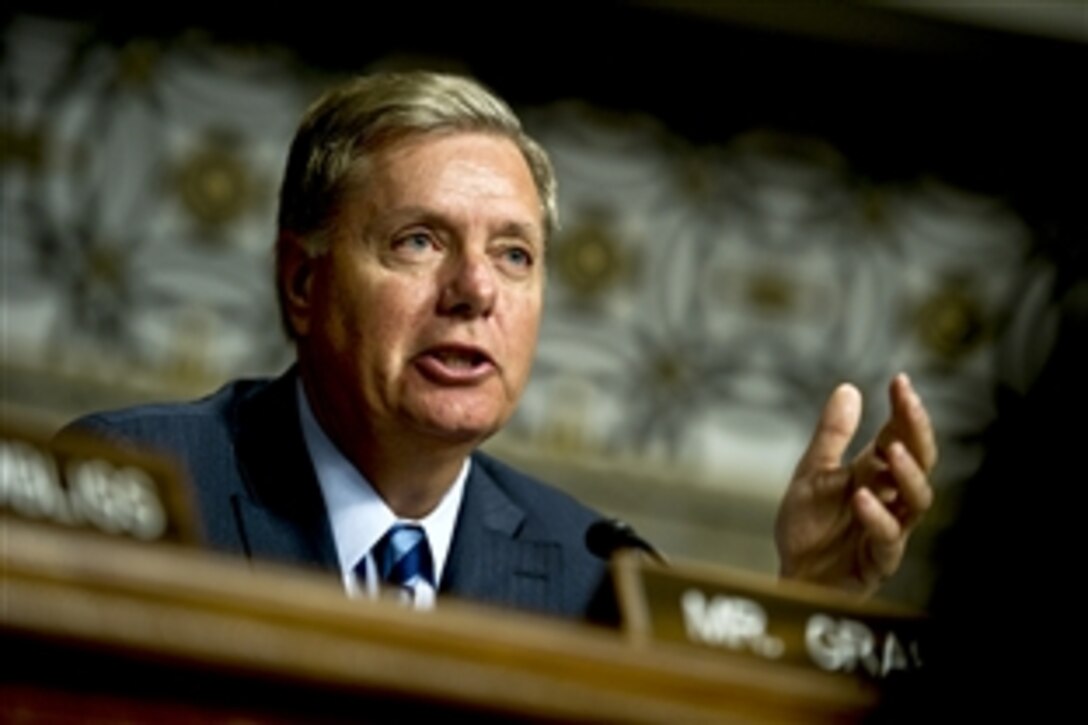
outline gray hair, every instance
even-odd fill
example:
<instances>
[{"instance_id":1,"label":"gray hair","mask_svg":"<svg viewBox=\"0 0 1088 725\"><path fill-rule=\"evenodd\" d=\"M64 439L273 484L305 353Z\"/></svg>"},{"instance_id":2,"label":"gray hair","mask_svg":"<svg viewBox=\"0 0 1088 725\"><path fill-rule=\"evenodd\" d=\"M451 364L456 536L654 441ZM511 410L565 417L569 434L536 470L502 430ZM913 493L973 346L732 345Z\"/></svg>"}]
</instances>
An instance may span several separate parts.
<instances>
[{"instance_id":1,"label":"gray hair","mask_svg":"<svg viewBox=\"0 0 1088 725\"><path fill-rule=\"evenodd\" d=\"M477 82L466 77L422 71L380 73L359 77L325 93L306 111L291 146L281 190L278 223L280 232L290 232L304 240L308 250L315 254L326 248L328 228L361 160L404 137L439 132L461 131L494 133L510 139L519 148L528 165L542 204L542 221L547 239L557 228L556 182L552 165L544 149L523 131L520 121L507 104Z\"/></svg>"}]
</instances>

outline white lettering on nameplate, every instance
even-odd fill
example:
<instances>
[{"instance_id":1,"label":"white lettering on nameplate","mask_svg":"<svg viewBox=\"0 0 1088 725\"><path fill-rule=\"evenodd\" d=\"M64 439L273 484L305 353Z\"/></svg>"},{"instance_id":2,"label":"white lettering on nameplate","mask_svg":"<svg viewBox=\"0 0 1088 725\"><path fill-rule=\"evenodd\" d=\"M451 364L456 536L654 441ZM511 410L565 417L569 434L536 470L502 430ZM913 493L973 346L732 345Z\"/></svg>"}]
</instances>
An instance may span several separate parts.
<instances>
[{"instance_id":1,"label":"white lettering on nameplate","mask_svg":"<svg viewBox=\"0 0 1088 725\"><path fill-rule=\"evenodd\" d=\"M767 634L767 616L763 607L755 601L742 597L718 595L708 600L704 593L696 589L689 589L681 596L681 607L688 639L697 643L737 650L748 649L755 654L770 659L780 658L784 650L783 641Z\"/></svg>"},{"instance_id":2,"label":"white lettering on nameplate","mask_svg":"<svg viewBox=\"0 0 1088 725\"><path fill-rule=\"evenodd\" d=\"M0 446L0 506L10 508L19 514L28 518L50 518L62 523L72 524L78 522L73 520L67 504L67 500L53 459L33 446L18 441L1 441Z\"/></svg>"},{"instance_id":3,"label":"white lettering on nameplate","mask_svg":"<svg viewBox=\"0 0 1088 725\"><path fill-rule=\"evenodd\" d=\"M814 663L824 670L851 673L860 669L874 677L885 677L893 671L915 669L921 666L916 642L909 642L909 649L904 647L894 632L889 631L879 640L870 627L859 621L848 619L836 619L823 614L814 614L807 622L805 637L807 650Z\"/></svg>"},{"instance_id":4,"label":"white lettering on nameplate","mask_svg":"<svg viewBox=\"0 0 1088 725\"><path fill-rule=\"evenodd\" d=\"M94 459L70 462L66 468L67 487L60 476L54 459L39 448L20 441L0 440L0 509L9 509L23 518L46 520L72 527L89 525L107 533L130 535L143 540L159 539L166 531L168 522L166 512L153 482L145 472L133 467L117 467L106 461Z\"/></svg>"}]
</instances>

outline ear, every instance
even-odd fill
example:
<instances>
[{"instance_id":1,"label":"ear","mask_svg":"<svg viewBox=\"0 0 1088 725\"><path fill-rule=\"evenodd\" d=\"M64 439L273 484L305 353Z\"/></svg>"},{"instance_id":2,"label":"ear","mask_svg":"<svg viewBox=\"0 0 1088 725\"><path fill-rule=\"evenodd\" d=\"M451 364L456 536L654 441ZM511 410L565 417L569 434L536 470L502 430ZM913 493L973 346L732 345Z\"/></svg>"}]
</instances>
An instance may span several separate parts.
<instances>
[{"instance_id":1,"label":"ear","mask_svg":"<svg viewBox=\"0 0 1088 725\"><path fill-rule=\"evenodd\" d=\"M312 297L314 285L313 281L317 259L306 250L303 240L296 234L289 232L281 232L277 244L277 280L284 319L296 338L307 336L311 323Z\"/></svg>"}]
</instances>

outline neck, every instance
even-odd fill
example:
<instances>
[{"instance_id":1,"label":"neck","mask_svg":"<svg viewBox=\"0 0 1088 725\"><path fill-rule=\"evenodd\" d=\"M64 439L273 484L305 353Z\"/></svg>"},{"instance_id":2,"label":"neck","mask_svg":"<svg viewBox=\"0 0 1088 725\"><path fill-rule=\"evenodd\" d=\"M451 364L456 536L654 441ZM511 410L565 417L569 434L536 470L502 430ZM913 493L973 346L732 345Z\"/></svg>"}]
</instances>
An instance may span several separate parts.
<instances>
[{"instance_id":1,"label":"neck","mask_svg":"<svg viewBox=\"0 0 1088 725\"><path fill-rule=\"evenodd\" d=\"M471 442L450 441L396 431L377 431L368 420L345 420L323 406L321 397L314 392L303 375L303 385L311 411L324 432L345 458L362 474L395 514L402 518L421 519L435 509L455 481L466 459L475 447Z\"/></svg>"},{"instance_id":2,"label":"neck","mask_svg":"<svg viewBox=\"0 0 1088 725\"><path fill-rule=\"evenodd\" d=\"M356 468L360 470L393 512L402 518L420 519L433 511L454 483L470 450L460 449L422 452L415 446L409 451L397 450L398 446L388 447L367 446L366 450L352 451L341 449Z\"/></svg>"}]
</instances>

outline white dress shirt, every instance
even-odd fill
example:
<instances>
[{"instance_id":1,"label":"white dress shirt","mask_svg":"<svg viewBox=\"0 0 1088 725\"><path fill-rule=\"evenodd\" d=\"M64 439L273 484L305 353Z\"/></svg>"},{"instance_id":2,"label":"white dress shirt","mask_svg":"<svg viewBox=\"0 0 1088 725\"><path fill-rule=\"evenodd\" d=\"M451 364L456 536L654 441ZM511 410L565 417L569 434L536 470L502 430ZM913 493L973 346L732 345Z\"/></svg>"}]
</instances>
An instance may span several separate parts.
<instances>
[{"instance_id":1,"label":"white dress shirt","mask_svg":"<svg viewBox=\"0 0 1088 725\"><path fill-rule=\"evenodd\" d=\"M434 587L424 584L418 585L413 593L414 607L429 608L433 606L437 587L442 578L471 462L467 457L458 475L438 505L424 518L417 520L400 518L394 513L366 479L348 460L328 437L315 418L300 380L297 387L297 397L303 435L329 515L344 585L349 596L369 595L378 596L379 578L371 551L388 529L397 521L419 524L426 533L432 556L435 580ZM356 566L365 558L365 578L356 575Z\"/></svg>"}]
</instances>

